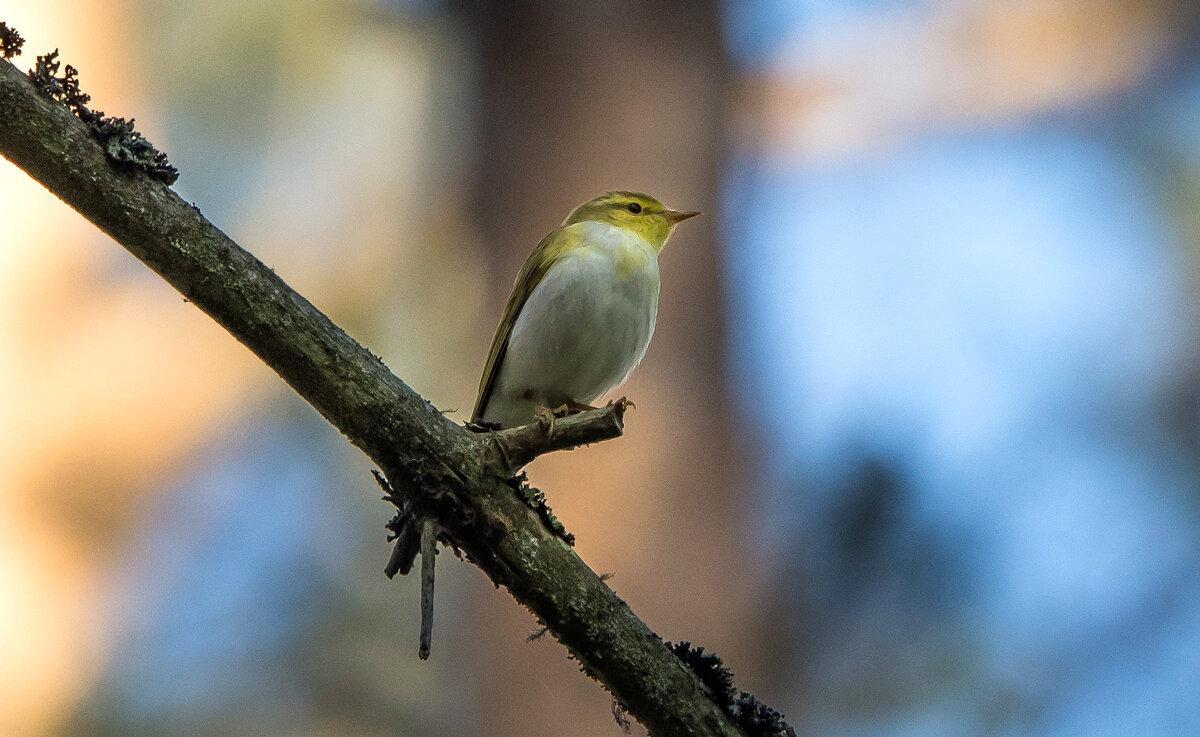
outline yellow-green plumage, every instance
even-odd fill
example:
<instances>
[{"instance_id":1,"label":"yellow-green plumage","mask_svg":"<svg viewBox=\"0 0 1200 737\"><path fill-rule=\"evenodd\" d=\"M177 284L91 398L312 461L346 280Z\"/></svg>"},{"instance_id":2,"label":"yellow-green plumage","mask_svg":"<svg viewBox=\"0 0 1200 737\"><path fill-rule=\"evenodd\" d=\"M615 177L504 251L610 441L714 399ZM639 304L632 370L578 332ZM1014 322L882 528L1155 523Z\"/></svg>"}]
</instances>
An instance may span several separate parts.
<instances>
[{"instance_id":1,"label":"yellow-green plumage","mask_svg":"<svg viewBox=\"0 0 1200 737\"><path fill-rule=\"evenodd\" d=\"M503 358L513 325L520 310L534 288L568 247L568 238L560 237L558 229L552 232L542 239L526 261L519 273L490 347L473 413L473 420L482 419L482 415L498 372L496 370Z\"/></svg>"},{"instance_id":2,"label":"yellow-green plumage","mask_svg":"<svg viewBox=\"0 0 1200 737\"><path fill-rule=\"evenodd\" d=\"M696 214L671 211L654 198L636 192L614 191L576 207L560 227L543 238L522 267L489 350L472 419L509 426L533 421L536 408L588 404L624 381L643 356L655 323L658 293L657 256L677 223ZM516 331L516 355L509 355Z\"/></svg>"}]
</instances>

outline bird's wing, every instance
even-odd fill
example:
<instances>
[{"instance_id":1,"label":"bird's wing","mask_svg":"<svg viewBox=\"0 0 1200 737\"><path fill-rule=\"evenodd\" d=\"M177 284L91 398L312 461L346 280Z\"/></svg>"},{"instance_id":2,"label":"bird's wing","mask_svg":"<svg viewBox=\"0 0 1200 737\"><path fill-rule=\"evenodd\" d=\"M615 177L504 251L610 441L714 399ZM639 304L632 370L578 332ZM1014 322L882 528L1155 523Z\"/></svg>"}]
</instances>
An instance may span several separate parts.
<instances>
[{"instance_id":1,"label":"bird's wing","mask_svg":"<svg viewBox=\"0 0 1200 737\"><path fill-rule=\"evenodd\" d=\"M492 341L481 380L477 399L472 415L473 423L481 420L495 385L508 345L509 339L518 316L536 285L540 283L547 272L562 258L576 238L576 228L571 225L553 230L542 240L526 260L515 282L514 287Z\"/></svg>"}]
</instances>

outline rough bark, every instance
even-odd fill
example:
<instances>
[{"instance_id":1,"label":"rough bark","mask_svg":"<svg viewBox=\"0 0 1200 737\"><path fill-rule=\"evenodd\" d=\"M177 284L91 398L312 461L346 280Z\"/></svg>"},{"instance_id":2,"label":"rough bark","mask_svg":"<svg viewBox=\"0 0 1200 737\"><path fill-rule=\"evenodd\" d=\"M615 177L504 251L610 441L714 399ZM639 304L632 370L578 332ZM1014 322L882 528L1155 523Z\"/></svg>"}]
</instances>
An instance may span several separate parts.
<instances>
[{"instance_id":1,"label":"rough bark","mask_svg":"<svg viewBox=\"0 0 1200 737\"><path fill-rule=\"evenodd\" d=\"M516 431L506 435L475 434L451 422L258 260L236 244L170 189L140 173L115 168L85 127L66 107L41 95L23 72L0 60L0 153L117 241L240 340L380 467L391 483L420 513L436 518L453 541L495 584L504 586L548 627L589 673L602 683L655 735L734 735L743 733L710 698L704 685L593 571L514 494L511 479L516 465L528 455L614 436L621 431L611 408L598 410L556 425L556 437L543 442Z\"/></svg>"}]
</instances>

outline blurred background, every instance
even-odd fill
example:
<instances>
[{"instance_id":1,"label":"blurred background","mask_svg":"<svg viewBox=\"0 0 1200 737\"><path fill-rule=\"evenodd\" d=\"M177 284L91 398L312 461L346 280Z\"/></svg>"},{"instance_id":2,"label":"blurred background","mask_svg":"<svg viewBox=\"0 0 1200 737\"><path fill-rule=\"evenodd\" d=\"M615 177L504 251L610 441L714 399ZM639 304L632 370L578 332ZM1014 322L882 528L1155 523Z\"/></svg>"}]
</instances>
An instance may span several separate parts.
<instances>
[{"instance_id":1,"label":"blurred background","mask_svg":"<svg viewBox=\"0 0 1200 737\"><path fill-rule=\"evenodd\" d=\"M537 461L529 472L578 541L578 551L664 639L693 641L724 657L742 687L783 712L801 735L1197 735L1200 725L1200 11L1188 0L763 0L578 3L349 0L8 0L0 16L28 39L20 67L57 46L99 109L128 117L182 170L176 190L319 306L429 400L465 420L494 327L521 261L573 206L610 188L634 188L705 215L681 227L663 254L659 327L645 362L624 390L637 404L624 439ZM472 566L441 556L433 659L417 662L417 581L384 579L386 506L370 475L371 464L246 350L114 243L7 162L0 162L0 670L0 733L7 735L618 735L607 696L550 640L526 643L536 621Z\"/></svg>"}]
</instances>

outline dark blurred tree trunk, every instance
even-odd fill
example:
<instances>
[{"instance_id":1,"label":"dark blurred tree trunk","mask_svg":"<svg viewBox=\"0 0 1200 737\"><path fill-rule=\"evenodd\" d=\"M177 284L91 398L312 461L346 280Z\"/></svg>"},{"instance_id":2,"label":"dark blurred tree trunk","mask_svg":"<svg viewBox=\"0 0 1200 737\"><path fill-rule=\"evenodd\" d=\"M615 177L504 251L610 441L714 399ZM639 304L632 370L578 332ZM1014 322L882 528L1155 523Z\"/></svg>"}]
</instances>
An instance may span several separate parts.
<instances>
[{"instance_id":1,"label":"dark blurred tree trunk","mask_svg":"<svg viewBox=\"0 0 1200 737\"><path fill-rule=\"evenodd\" d=\"M718 244L718 178L721 166L728 71L722 48L718 9L713 1L562 3L546 0L539 2L473 4L470 18L480 51L479 166L476 206L493 270L492 312L498 318L517 270L534 245L578 203L610 189L643 190L678 208L704 210L703 217L682 225L660 259L663 280L658 327L646 359L622 392L638 403L623 442L572 454L565 464L553 458L537 462L531 471L534 481L561 490L550 502L580 539L580 553L599 570L614 570L616 587L665 639L694 639L717 651L730 646L747 600L735 582L737 528L730 483L736 470L723 395L723 305ZM569 723L577 734L616 728L587 680L545 675L574 670L557 652L522 644L518 638L502 637L493 657L507 661L504 671L526 658L542 675L498 681L484 704L496 719L492 734L540 733ZM511 607L492 607L483 616L521 627L528 626ZM585 481L594 499L582 500L571 492ZM532 703L518 714L504 706ZM553 685L549 693L529 678ZM595 509L610 519L596 521Z\"/></svg>"}]
</instances>

